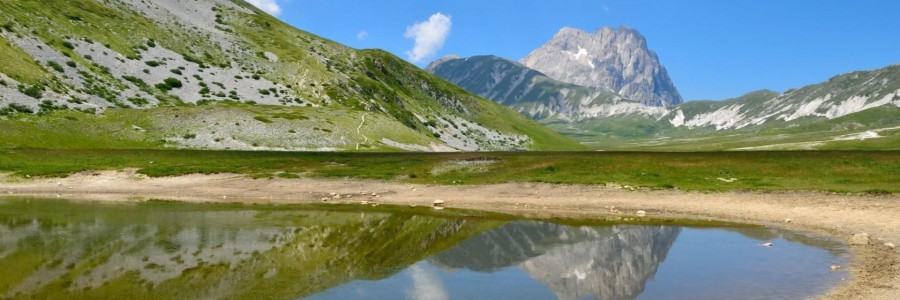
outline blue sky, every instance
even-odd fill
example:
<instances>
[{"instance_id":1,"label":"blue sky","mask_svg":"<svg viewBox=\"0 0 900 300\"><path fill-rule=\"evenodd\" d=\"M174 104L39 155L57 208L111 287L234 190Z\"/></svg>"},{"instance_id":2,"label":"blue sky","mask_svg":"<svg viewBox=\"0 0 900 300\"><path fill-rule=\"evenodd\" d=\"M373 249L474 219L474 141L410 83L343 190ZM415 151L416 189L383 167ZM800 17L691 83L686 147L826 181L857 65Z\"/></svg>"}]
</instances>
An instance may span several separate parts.
<instances>
[{"instance_id":1,"label":"blue sky","mask_svg":"<svg viewBox=\"0 0 900 300\"><path fill-rule=\"evenodd\" d=\"M422 66L446 53L467 56L489 54L518 60L547 41L564 25L591 31L600 27L625 25L636 29L646 36L650 48L656 52L685 99L722 99L765 88L779 91L823 81L835 75L851 71L877 68L900 62L900 1L886 0L835 1L821 0L732 0L581 0L559 1L509 0L424 0L408 1L386 0L250 0L256 5L277 4L279 18L299 28L356 48L382 48L408 60L414 47L416 32L423 40L412 58L420 59L416 64ZM438 40L445 26L450 30L441 46L430 33L436 33ZM431 26L420 26L418 31L410 33L408 28L431 18Z\"/></svg>"}]
</instances>

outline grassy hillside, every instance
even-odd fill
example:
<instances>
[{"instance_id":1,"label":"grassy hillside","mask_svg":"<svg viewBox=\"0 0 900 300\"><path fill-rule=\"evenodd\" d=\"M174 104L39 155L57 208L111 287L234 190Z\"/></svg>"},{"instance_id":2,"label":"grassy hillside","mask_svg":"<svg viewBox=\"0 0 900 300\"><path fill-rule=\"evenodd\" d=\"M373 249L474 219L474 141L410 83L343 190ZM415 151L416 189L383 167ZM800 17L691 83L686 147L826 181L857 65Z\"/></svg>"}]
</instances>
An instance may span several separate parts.
<instances>
[{"instance_id":1,"label":"grassy hillside","mask_svg":"<svg viewBox=\"0 0 900 300\"><path fill-rule=\"evenodd\" d=\"M456 87L383 50L356 50L294 28L242 1L206 0L139 1L135 0L113 1L78 0L68 1L39 0L35 1L5 1L0 7L0 54L11 59L0 68L0 120L15 131L0 133L7 147L77 147L95 140L106 146L159 146L190 133L181 132L182 123L163 116L175 107L192 116L222 102L225 107L211 115L266 115L266 111L295 115L328 115L341 120L322 123L323 118L311 118L304 122L274 122L254 129L271 135L268 139L255 139L236 134L236 142L226 147L217 142L174 143L181 147L245 150L275 148L306 150L312 148L357 149L356 143L369 145L360 150L486 150L581 149L578 144L506 108L496 105ZM86 131L93 134L101 131L62 125L54 119L74 117L118 133L133 128L126 120L140 120L143 125L168 129L132 135L75 139ZM317 142L285 143L281 131L285 125L300 135L321 137ZM54 111L81 111L99 116L54 115ZM321 135L322 128L343 134ZM35 140L36 138L70 137L62 140ZM364 114L372 123L370 128L363 119ZM374 131L371 137L357 131ZM34 113L49 121L27 116ZM31 133L32 141L20 137Z\"/></svg>"}]
</instances>

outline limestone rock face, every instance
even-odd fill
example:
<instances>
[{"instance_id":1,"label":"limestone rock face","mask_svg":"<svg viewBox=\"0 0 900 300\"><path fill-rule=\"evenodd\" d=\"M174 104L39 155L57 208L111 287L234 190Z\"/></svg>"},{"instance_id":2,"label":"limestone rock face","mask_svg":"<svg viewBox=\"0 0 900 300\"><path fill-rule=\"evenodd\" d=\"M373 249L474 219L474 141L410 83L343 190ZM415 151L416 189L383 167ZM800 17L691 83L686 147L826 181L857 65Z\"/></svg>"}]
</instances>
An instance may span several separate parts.
<instances>
[{"instance_id":1,"label":"limestone rock face","mask_svg":"<svg viewBox=\"0 0 900 300\"><path fill-rule=\"evenodd\" d=\"M607 27L599 29L592 34L578 29L566 27L559 31L551 40L522 59L521 63L559 81L597 89L614 91L621 97L638 101L649 106L662 107L679 105L683 100L655 53L648 49L646 40L638 31L623 26L617 29Z\"/></svg>"}]
</instances>

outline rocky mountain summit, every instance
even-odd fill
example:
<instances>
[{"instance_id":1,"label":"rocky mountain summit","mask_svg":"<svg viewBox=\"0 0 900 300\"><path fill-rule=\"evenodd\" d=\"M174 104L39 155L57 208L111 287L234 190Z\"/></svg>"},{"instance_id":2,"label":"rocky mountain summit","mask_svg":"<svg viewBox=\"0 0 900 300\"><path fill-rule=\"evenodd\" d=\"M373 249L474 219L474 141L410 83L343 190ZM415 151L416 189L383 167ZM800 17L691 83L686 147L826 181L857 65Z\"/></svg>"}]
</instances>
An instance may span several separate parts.
<instances>
[{"instance_id":1,"label":"rocky mountain summit","mask_svg":"<svg viewBox=\"0 0 900 300\"><path fill-rule=\"evenodd\" d=\"M606 27L599 29L592 34L581 30L567 27L563 28L548 42L532 52L519 62L530 68L534 69L554 79L564 82L602 90L610 90L625 98L635 100L650 106L661 107L679 105L683 100L656 54L648 48L646 40L638 31L623 26L617 29Z\"/></svg>"}]
</instances>

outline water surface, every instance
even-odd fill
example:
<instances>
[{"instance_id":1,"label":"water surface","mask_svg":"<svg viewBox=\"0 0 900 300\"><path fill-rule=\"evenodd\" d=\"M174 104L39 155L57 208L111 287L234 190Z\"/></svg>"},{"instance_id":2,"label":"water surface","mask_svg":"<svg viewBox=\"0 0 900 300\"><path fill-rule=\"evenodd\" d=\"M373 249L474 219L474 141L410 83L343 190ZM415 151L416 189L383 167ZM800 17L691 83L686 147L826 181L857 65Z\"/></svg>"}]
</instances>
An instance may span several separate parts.
<instances>
[{"instance_id":1,"label":"water surface","mask_svg":"<svg viewBox=\"0 0 900 300\"><path fill-rule=\"evenodd\" d=\"M799 299L823 293L846 277L846 272L829 270L831 264L845 265L846 247L830 239L766 228L743 226L697 227L613 224L578 226L496 217L485 213L401 208L189 204L166 202L111 204L0 197L0 298L79 299L117 298L122 299L512 299ZM775 247L759 246L770 241Z\"/></svg>"}]
</instances>

